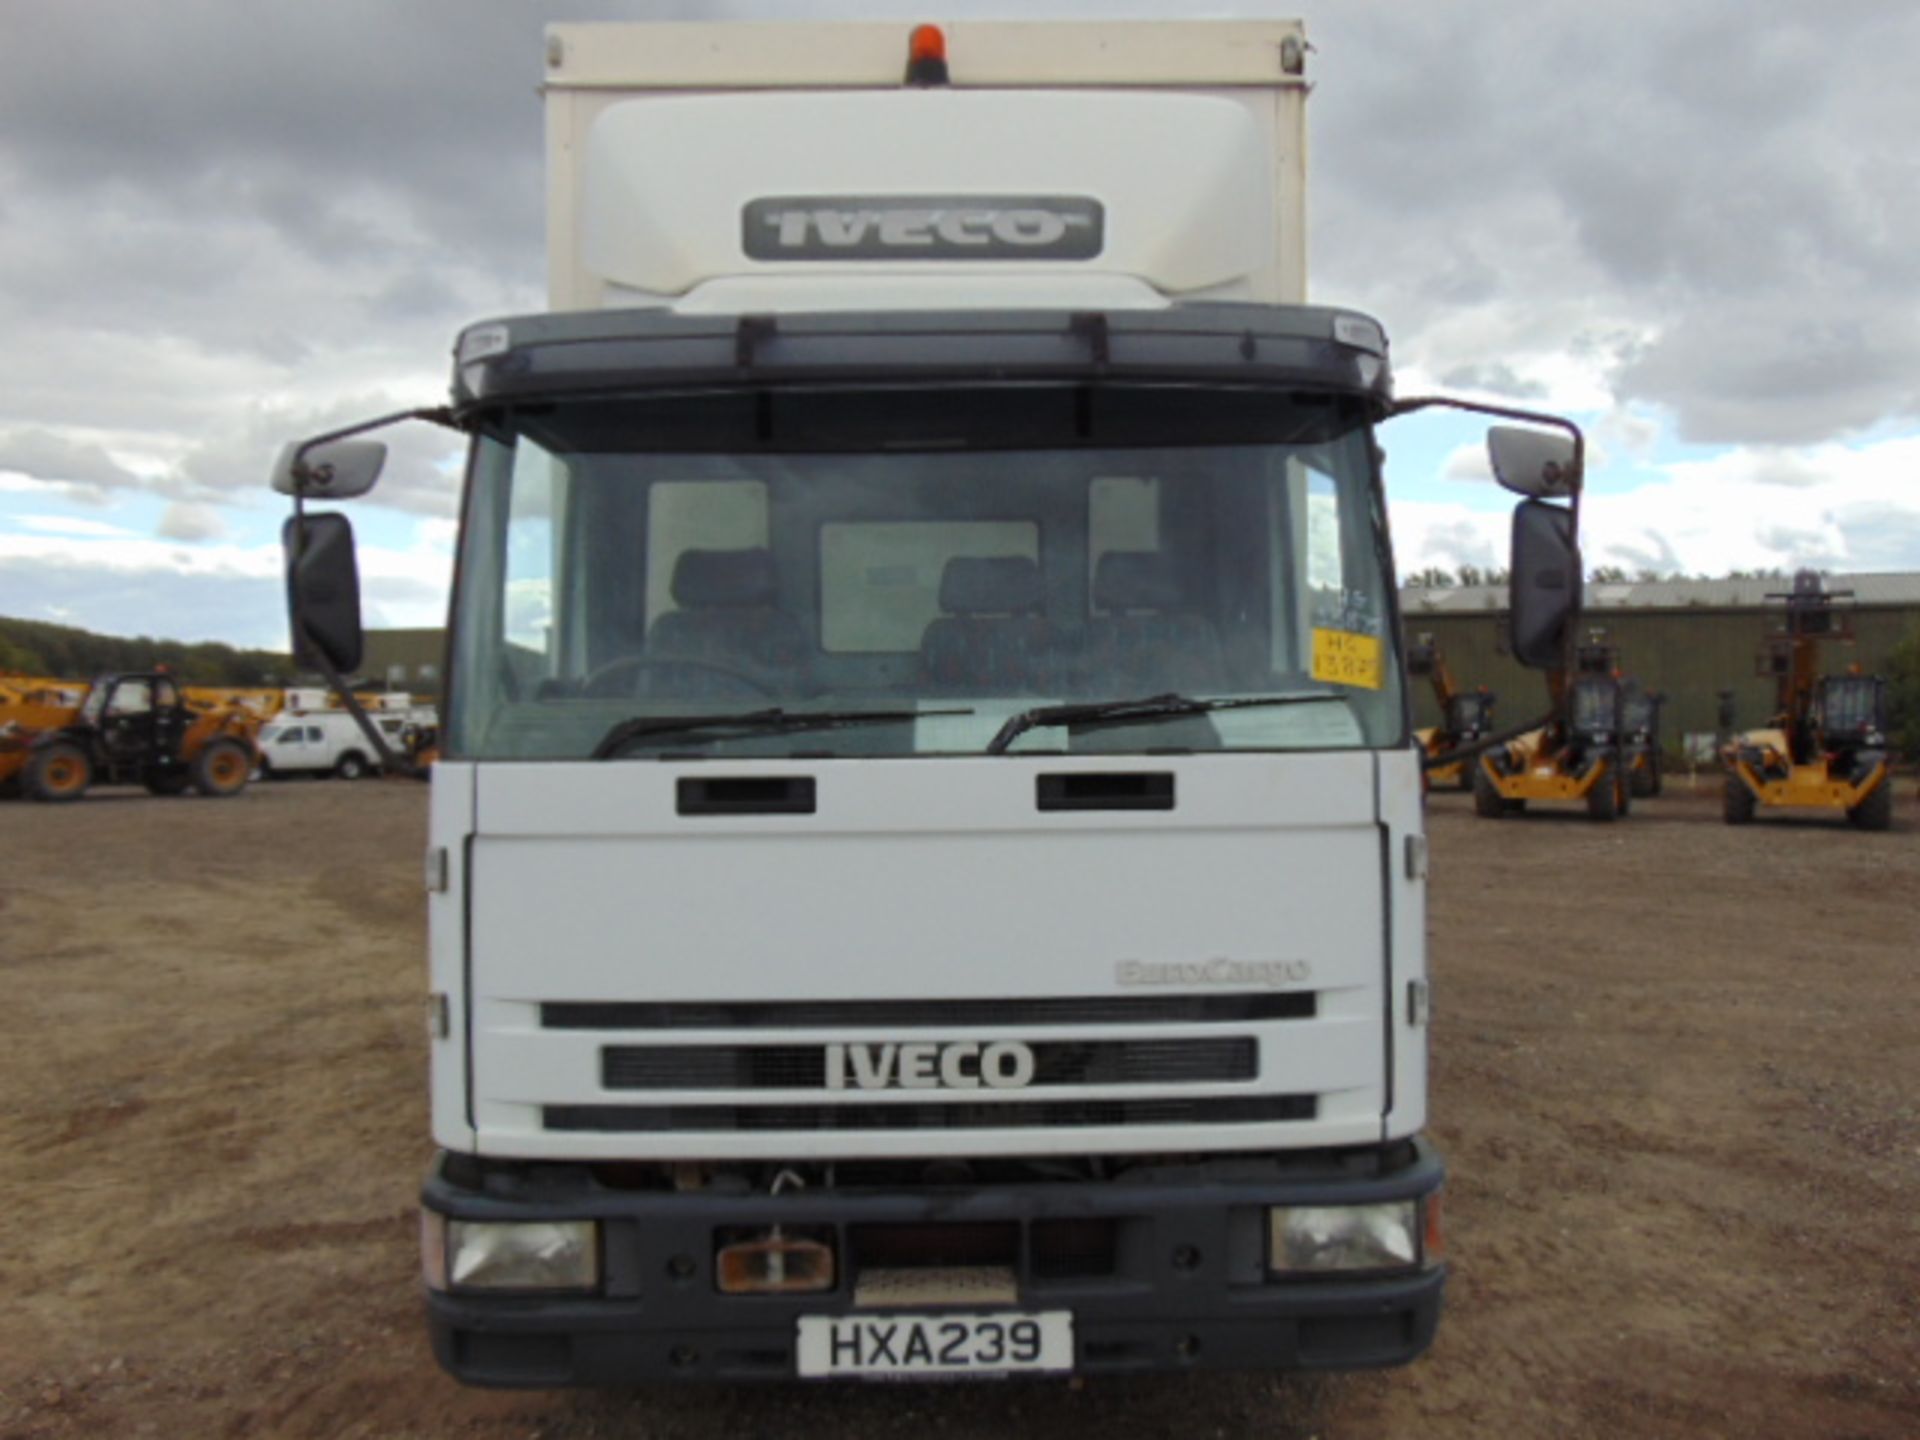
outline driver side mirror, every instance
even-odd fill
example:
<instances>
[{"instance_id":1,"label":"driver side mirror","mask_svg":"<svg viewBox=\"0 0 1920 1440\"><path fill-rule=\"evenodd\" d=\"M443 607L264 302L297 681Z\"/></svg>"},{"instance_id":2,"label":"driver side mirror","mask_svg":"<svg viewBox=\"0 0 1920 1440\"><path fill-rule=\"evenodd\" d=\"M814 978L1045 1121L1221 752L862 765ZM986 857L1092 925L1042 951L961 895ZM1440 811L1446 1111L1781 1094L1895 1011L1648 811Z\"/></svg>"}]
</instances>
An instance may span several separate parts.
<instances>
[{"instance_id":1,"label":"driver side mirror","mask_svg":"<svg viewBox=\"0 0 1920 1440\"><path fill-rule=\"evenodd\" d=\"M1489 429L1487 439L1490 464L1499 483L1510 491L1531 498L1569 498L1579 489L1580 477L1575 444L1570 435L1528 427L1500 426Z\"/></svg>"},{"instance_id":2,"label":"driver side mirror","mask_svg":"<svg viewBox=\"0 0 1920 1440\"><path fill-rule=\"evenodd\" d=\"M1571 510L1530 498L1515 508L1512 531L1510 604L1512 656L1522 664L1531 668L1552 668L1565 663L1568 630L1580 612L1582 593L1582 571Z\"/></svg>"},{"instance_id":3,"label":"driver side mirror","mask_svg":"<svg viewBox=\"0 0 1920 1440\"><path fill-rule=\"evenodd\" d=\"M358 669L362 660L363 636L355 546L351 524L344 515L325 513L289 518L283 528L294 661L300 668L347 675Z\"/></svg>"},{"instance_id":4,"label":"driver side mirror","mask_svg":"<svg viewBox=\"0 0 1920 1440\"><path fill-rule=\"evenodd\" d=\"M388 448L382 442L359 440L341 440L310 447L295 473L302 442L291 442L284 446L275 463L271 482L276 492L290 496L297 493L308 499L341 500L362 496L373 488L383 468Z\"/></svg>"}]
</instances>

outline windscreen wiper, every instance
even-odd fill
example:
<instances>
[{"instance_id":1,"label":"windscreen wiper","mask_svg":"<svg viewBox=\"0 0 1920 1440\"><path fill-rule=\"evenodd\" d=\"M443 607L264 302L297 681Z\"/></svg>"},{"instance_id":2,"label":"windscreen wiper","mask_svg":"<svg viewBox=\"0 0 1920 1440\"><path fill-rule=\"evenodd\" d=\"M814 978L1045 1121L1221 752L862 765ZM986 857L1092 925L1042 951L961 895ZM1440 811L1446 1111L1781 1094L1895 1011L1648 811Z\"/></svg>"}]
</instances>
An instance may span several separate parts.
<instances>
[{"instance_id":1,"label":"windscreen wiper","mask_svg":"<svg viewBox=\"0 0 1920 1440\"><path fill-rule=\"evenodd\" d=\"M1216 711L1345 700L1338 692L1318 692L1205 700L1169 693L1139 698L1039 707L1011 716L988 744L984 753L1003 754L1021 734L1035 728L1051 726L1082 728L1205 714Z\"/></svg>"},{"instance_id":2,"label":"windscreen wiper","mask_svg":"<svg viewBox=\"0 0 1920 1440\"><path fill-rule=\"evenodd\" d=\"M743 735L771 734L842 728L866 724L902 723L930 717L970 715L971 709L870 711L790 711L776 707L748 712L683 716L641 716L625 720L612 727L589 754L592 759L612 758L637 741L665 735L694 734L705 731Z\"/></svg>"}]
</instances>

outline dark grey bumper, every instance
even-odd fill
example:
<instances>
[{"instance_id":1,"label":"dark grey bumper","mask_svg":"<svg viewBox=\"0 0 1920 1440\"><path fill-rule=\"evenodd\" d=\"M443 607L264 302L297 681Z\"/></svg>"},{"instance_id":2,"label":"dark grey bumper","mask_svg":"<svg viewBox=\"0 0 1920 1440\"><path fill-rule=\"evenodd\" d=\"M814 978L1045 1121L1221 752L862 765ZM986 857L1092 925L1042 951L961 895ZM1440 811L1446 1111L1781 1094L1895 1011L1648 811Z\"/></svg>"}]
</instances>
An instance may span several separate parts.
<instances>
[{"instance_id":1,"label":"dark grey bumper","mask_svg":"<svg viewBox=\"0 0 1920 1440\"><path fill-rule=\"evenodd\" d=\"M831 1229L845 1258L869 1227L996 1227L1011 1235L1021 1308L1072 1311L1078 1374L1116 1374L1178 1369L1334 1369L1393 1366L1415 1359L1433 1342L1445 1279L1444 1264L1365 1279L1269 1281L1265 1276L1265 1209L1271 1205L1374 1202L1425 1196L1439 1188L1444 1168L1424 1141L1400 1147L1391 1166L1357 1164L1353 1156L1331 1156L1303 1164L1268 1160L1224 1161L1208 1167L1175 1167L1115 1181L889 1190L811 1190L781 1195L610 1191L566 1171L531 1172L475 1190L452 1184L438 1161L422 1192L427 1207L463 1219L599 1219L603 1228L603 1293L578 1297L427 1294L435 1357L456 1378L477 1385L544 1387L793 1378L796 1323L801 1316L851 1313L855 1307L846 1275L833 1292L792 1298L719 1295L711 1274L716 1229L770 1224ZM1058 1263L1049 1250L1050 1221L1091 1228L1111 1241L1095 1265Z\"/></svg>"}]
</instances>

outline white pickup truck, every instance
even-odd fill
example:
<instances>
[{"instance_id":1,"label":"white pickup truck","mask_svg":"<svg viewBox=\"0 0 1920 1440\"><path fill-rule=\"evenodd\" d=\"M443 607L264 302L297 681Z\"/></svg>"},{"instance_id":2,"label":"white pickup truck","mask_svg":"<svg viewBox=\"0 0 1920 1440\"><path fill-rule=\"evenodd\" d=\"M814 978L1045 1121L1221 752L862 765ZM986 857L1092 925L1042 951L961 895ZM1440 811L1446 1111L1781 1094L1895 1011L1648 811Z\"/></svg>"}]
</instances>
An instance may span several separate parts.
<instances>
[{"instance_id":1,"label":"white pickup truck","mask_svg":"<svg viewBox=\"0 0 1920 1440\"><path fill-rule=\"evenodd\" d=\"M353 716L341 710L307 711L283 711L261 730L258 742L259 768L262 778L330 774L346 780L360 779L378 769L375 752ZM401 750L408 721L404 715L376 713L371 717L392 748Z\"/></svg>"}]
</instances>

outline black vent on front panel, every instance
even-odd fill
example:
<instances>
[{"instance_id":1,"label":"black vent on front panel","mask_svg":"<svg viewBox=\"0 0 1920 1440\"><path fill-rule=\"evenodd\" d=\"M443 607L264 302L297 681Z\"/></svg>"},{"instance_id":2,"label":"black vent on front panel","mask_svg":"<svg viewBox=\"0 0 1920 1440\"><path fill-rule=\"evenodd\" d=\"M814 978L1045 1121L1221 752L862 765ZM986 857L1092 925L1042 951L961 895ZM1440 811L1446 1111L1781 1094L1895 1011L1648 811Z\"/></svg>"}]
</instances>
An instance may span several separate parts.
<instances>
[{"instance_id":1,"label":"black vent on front panel","mask_svg":"<svg viewBox=\"0 0 1920 1440\"><path fill-rule=\"evenodd\" d=\"M1175 808L1174 774L1168 772L1077 773L1041 774L1036 778L1036 803L1040 812L1136 810L1169 811Z\"/></svg>"},{"instance_id":2,"label":"black vent on front panel","mask_svg":"<svg viewBox=\"0 0 1920 1440\"><path fill-rule=\"evenodd\" d=\"M1200 1040L1180 1039L1122 1042L1040 1042L1031 1044L1037 1062L1033 1085L1086 1085L1193 1083L1253 1080L1258 1072L1258 1045L1250 1036Z\"/></svg>"},{"instance_id":3,"label":"black vent on front panel","mask_svg":"<svg viewBox=\"0 0 1920 1440\"><path fill-rule=\"evenodd\" d=\"M1137 1041L1036 1041L1028 1045L1036 1061L1032 1086L1082 1086L1227 1082L1254 1080L1258 1072L1258 1043L1250 1037L1160 1039ZM608 1046L602 1050L602 1087L619 1090L696 1090L821 1089L827 1084L826 1044L757 1046Z\"/></svg>"},{"instance_id":4,"label":"black vent on front panel","mask_svg":"<svg viewBox=\"0 0 1920 1440\"><path fill-rule=\"evenodd\" d=\"M817 1044L785 1046L612 1046L602 1049L602 1083L604 1088L645 1090L820 1089L826 1084L825 1046Z\"/></svg>"},{"instance_id":5,"label":"black vent on front panel","mask_svg":"<svg viewBox=\"0 0 1920 1440\"><path fill-rule=\"evenodd\" d=\"M543 1029L632 1030L858 1028L918 1029L1123 1024L1224 1024L1283 1019L1312 1019L1318 1010L1313 992L1290 991L973 1000L727 1001L624 1002L548 1002L540 1006Z\"/></svg>"},{"instance_id":6,"label":"black vent on front panel","mask_svg":"<svg viewBox=\"0 0 1920 1440\"><path fill-rule=\"evenodd\" d=\"M812 814L816 811L816 784L812 776L771 776L767 777L707 777L679 779L676 789L678 814L698 816Z\"/></svg>"},{"instance_id":7,"label":"black vent on front panel","mask_svg":"<svg viewBox=\"0 0 1920 1440\"><path fill-rule=\"evenodd\" d=\"M576 1105L543 1107L543 1126L550 1131L625 1133L883 1132L1250 1124L1312 1120L1317 1112L1317 1098L1311 1095L980 1103L927 1103L808 1105L714 1105L660 1106Z\"/></svg>"}]
</instances>

